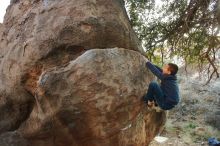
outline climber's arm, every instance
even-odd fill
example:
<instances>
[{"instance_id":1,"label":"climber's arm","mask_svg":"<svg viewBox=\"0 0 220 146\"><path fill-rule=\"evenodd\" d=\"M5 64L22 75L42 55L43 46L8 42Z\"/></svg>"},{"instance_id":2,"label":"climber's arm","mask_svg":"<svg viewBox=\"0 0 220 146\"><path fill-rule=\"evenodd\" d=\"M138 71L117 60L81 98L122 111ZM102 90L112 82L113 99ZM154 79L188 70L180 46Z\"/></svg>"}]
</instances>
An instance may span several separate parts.
<instances>
[{"instance_id":1,"label":"climber's arm","mask_svg":"<svg viewBox=\"0 0 220 146\"><path fill-rule=\"evenodd\" d=\"M162 74L162 69L156 65L153 65L159 70Z\"/></svg>"},{"instance_id":2,"label":"climber's arm","mask_svg":"<svg viewBox=\"0 0 220 146\"><path fill-rule=\"evenodd\" d=\"M164 78L163 77L162 71L159 67L159 69L150 62L148 61L147 60L146 65L148 68L149 69L150 69L152 73L158 77L160 79Z\"/></svg>"}]
</instances>

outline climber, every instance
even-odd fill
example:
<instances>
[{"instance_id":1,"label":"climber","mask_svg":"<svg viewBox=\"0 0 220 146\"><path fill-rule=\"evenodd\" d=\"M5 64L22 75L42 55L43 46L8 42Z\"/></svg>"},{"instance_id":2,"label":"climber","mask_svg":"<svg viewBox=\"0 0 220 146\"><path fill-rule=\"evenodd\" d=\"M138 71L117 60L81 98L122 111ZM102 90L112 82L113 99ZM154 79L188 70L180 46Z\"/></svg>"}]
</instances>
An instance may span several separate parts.
<instances>
[{"instance_id":1,"label":"climber","mask_svg":"<svg viewBox=\"0 0 220 146\"><path fill-rule=\"evenodd\" d=\"M161 80L161 83L160 86L157 82L153 81L149 84L149 87L147 92L145 96L144 94L144 100L147 104L150 109L154 104L155 103L156 107L158 104L160 108L164 110L169 110L173 108L174 106L178 104L179 100L179 87L178 87L176 74L178 71L178 66L175 64L171 63L164 65L162 69L157 66L153 65L152 63L147 60L146 65L148 69L150 69L151 72Z\"/></svg>"}]
</instances>

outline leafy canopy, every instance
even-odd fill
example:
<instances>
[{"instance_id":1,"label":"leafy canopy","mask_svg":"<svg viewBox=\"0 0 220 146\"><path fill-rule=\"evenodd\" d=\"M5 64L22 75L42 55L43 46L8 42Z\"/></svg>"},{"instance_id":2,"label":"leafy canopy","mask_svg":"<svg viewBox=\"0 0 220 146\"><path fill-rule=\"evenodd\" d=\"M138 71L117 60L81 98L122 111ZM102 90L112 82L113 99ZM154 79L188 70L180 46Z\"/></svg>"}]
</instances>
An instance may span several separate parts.
<instances>
[{"instance_id":1,"label":"leafy canopy","mask_svg":"<svg viewBox=\"0 0 220 146\"><path fill-rule=\"evenodd\" d=\"M185 64L186 65L190 63L197 64L201 70L207 69L209 77L208 83L214 74L219 77L218 69L219 65L219 60L218 56L220 45L220 0L125 0L126 7L128 12L132 27L133 27L146 50L146 57L152 61L164 64L164 61L175 56L184 60Z\"/></svg>"}]
</instances>

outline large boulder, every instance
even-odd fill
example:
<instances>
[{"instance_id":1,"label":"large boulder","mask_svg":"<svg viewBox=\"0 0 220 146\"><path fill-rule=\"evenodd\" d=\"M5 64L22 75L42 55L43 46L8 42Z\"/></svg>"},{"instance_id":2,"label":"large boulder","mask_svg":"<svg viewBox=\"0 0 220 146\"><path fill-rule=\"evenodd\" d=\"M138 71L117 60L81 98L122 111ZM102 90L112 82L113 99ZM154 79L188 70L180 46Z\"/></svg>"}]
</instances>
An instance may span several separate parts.
<instances>
[{"instance_id":1,"label":"large boulder","mask_svg":"<svg viewBox=\"0 0 220 146\"><path fill-rule=\"evenodd\" d=\"M41 0L43 1L35 0L13 0L7 10L3 24L0 28L1 33L0 52L0 97L5 98L0 103L4 104L0 109L10 109L9 112L4 112L7 110L2 110L2 118L8 121L1 126L0 124L0 132L6 130L12 130L19 126L19 124L23 122L28 115L31 108L34 101L32 97L35 93L36 82L43 71L52 67L61 66L76 58L88 49L97 48L120 47L139 51L141 50L134 32L129 24L129 21L123 5L123 0L115 0L111 1L99 0ZM10 116L7 116L9 113L14 113ZM9 118L7 117L13 117L13 121ZM26 86L24 89L24 83Z\"/></svg>"},{"instance_id":2,"label":"large boulder","mask_svg":"<svg viewBox=\"0 0 220 146\"><path fill-rule=\"evenodd\" d=\"M75 146L88 145L93 146L114 145L132 145L137 146L149 144L153 137L159 132L165 121L165 112L148 111L141 100L141 98L146 91L149 83L153 78L152 74L146 69L144 57L140 54L142 51L137 39L131 27L123 5L123 0L114 0L110 1L102 0L32 0L13 0L7 11L3 25L0 23L0 145L5 146L24 146L28 145L39 146ZM107 49L113 47L122 47L126 49Z\"/></svg>"}]
</instances>

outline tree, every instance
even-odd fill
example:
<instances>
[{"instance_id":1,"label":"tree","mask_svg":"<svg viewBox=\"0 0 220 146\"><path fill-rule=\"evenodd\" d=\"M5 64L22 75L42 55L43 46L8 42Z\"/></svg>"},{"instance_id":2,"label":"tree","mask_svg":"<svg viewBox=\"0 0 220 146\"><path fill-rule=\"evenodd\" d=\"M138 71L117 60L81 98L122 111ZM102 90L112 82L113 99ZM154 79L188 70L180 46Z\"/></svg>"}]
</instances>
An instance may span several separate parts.
<instances>
[{"instance_id":1,"label":"tree","mask_svg":"<svg viewBox=\"0 0 220 146\"><path fill-rule=\"evenodd\" d=\"M131 23L138 36L146 50L146 56L151 60L155 61L159 61L163 64L165 58L168 57L178 56L184 59L186 65L191 63L195 63L199 66L200 70L208 70L208 79L207 84L214 76L219 77L218 66L220 65L217 57L217 53L219 53L220 43L220 26L219 28L220 20L220 8L219 10L220 0L177 0L179 1L171 0L163 0L159 1L151 0L142 0L138 1L134 0L126 0L126 5L130 18Z\"/></svg>"}]
</instances>

